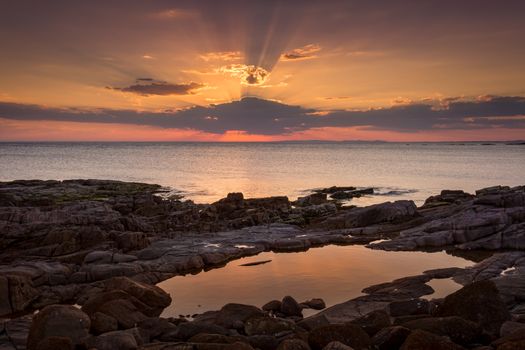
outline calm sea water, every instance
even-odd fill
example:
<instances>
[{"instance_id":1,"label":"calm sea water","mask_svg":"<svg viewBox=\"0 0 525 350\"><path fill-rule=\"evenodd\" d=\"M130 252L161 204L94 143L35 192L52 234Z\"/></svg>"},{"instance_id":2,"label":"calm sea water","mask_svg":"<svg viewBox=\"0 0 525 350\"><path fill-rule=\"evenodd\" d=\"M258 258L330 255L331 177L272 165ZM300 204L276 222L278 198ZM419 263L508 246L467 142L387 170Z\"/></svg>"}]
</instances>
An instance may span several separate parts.
<instances>
[{"instance_id":1,"label":"calm sea water","mask_svg":"<svg viewBox=\"0 0 525 350\"><path fill-rule=\"evenodd\" d=\"M496 184L517 185L525 184L525 146L516 145L386 143L334 143L302 142L298 143L0 143L0 180L94 178L157 183L184 192L187 197L198 202L210 202L223 197L229 192L242 192L248 197L287 195L293 198L304 194L308 189L336 185L369 186L376 187L383 194L397 194L396 198L414 199L419 205L427 197L444 189L463 189L469 191ZM356 204L361 205L395 199L388 196L380 195L354 200Z\"/></svg>"}]
</instances>

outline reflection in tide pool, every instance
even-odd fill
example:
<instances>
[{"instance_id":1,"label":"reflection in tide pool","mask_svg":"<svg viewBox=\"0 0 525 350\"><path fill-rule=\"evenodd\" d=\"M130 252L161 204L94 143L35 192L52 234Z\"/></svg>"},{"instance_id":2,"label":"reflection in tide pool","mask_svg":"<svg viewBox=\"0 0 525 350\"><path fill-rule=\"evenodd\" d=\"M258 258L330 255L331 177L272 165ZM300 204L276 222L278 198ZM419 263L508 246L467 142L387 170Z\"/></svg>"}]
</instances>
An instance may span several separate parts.
<instances>
[{"instance_id":1,"label":"reflection in tide pool","mask_svg":"<svg viewBox=\"0 0 525 350\"><path fill-rule=\"evenodd\" d=\"M201 313L205 311L218 309L228 302L235 302L260 306L273 299L280 299L286 295L291 295L299 301L320 297L330 306L361 295L361 290L368 286L402 277L418 274L430 269L449 267L464 267L472 265L470 261L441 252L430 253L418 252L388 252L368 249L363 246L328 246L297 253L278 253L268 252L230 262L226 267L212 270L194 275L176 276L157 285L171 294L173 304L164 310L163 317ZM433 280L431 285L436 286L437 298L456 290L460 286L452 281L441 282ZM272 260L267 264L251 266L239 265L262 260Z\"/></svg>"}]
</instances>

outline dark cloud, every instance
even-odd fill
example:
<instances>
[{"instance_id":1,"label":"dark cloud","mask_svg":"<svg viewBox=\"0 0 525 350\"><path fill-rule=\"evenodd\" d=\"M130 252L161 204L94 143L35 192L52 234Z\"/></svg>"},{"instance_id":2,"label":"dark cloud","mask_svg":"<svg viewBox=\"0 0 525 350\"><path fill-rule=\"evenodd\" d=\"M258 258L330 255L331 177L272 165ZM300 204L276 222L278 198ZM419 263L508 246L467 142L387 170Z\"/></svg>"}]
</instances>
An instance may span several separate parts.
<instances>
[{"instance_id":1,"label":"dark cloud","mask_svg":"<svg viewBox=\"0 0 525 350\"><path fill-rule=\"evenodd\" d=\"M380 130L392 130L404 132L413 132L436 129L471 129L504 127L509 128L525 128L525 97L486 97L474 100L447 99L447 104L431 103L415 103L387 108L362 111L335 111L319 113L317 110L283 104L278 102L253 98L245 98L241 100L206 107L198 106L180 110L167 110L163 112L141 112L130 110L112 110L106 109L90 110L45 108L40 106L11 103L0 103L0 118L20 120L46 120L146 125L167 128L194 129L212 133L223 133L229 130L243 130L248 133L269 135L284 134L313 128L328 127L362 127Z\"/></svg>"},{"instance_id":2,"label":"dark cloud","mask_svg":"<svg viewBox=\"0 0 525 350\"><path fill-rule=\"evenodd\" d=\"M286 61L302 60L307 59L315 58L316 56L315 54L321 50L321 47L315 44L310 44L302 47L294 49L288 52L283 53L281 56L281 60Z\"/></svg>"},{"instance_id":3,"label":"dark cloud","mask_svg":"<svg viewBox=\"0 0 525 350\"><path fill-rule=\"evenodd\" d=\"M145 96L156 95L164 96L173 95L184 95L193 94L197 90L204 87L204 84L194 82L178 84L173 84L160 81L155 81L151 78L138 78L136 83L129 86L121 88L117 87L109 87L109 89L132 93Z\"/></svg>"}]
</instances>

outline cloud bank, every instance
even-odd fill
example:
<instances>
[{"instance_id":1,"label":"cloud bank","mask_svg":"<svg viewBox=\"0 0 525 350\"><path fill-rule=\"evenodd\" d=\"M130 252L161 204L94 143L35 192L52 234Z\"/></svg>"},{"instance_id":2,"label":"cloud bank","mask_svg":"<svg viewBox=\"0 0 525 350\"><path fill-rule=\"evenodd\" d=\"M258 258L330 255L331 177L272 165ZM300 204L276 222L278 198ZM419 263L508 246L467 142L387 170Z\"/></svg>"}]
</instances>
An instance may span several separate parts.
<instances>
[{"instance_id":1,"label":"cloud bank","mask_svg":"<svg viewBox=\"0 0 525 350\"><path fill-rule=\"evenodd\" d=\"M135 84L125 87L107 87L109 89L146 96L156 95L161 96L194 94L196 90L203 88L206 85L194 82L187 83L173 84L161 81L156 81L151 78L138 78Z\"/></svg>"},{"instance_id":2,"label":"cloud bank","mask_svg":"<svg viewBox=\"0 0 525 350\"><path fill-rule=\"evenodd\" d=\"M433 130L467 130L504 128L523 129L525 134L525 97L517 96L488 96L473 100L447 99L446 105L435 102L418 102L386 108L357 111L320 111L251 97L227 103L207 106L197 106L180 110L168 110L161 112L142 112L131 110L98 109L94 110L47 108L41 106L6 102L0 103L0 118L15 120L39 120L96 123L109 123L143 125L164 128L191 129L216 134L222 134L232 130L239 130L250 134L267 135L285 135L295 132L318 128L359 127L371 130L384 130L410 133Z\"/></svg>"}]
</instances>

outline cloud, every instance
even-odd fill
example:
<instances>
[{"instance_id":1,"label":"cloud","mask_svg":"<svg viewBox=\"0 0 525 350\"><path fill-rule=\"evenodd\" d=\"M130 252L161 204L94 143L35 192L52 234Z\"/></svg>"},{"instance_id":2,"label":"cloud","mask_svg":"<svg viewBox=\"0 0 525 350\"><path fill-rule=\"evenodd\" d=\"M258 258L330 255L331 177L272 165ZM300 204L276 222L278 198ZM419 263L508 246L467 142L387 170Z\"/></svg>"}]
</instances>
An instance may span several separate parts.
<instances>
[{"instance_id":1,"label":"cloud","mask_svg":"<svg viewBox=\"0 0 525 350\"><path fill-rule=\"evenodd\" d=\"M240 78L241 84L248 85L262 85L267 79L270 73L266 70L264 68L253 65L237 64L230 64L232 65L223 66L217 69L216 72L223 73L231 75L229 76Z\"/></svg>"},{"instance_id":2,"label":"cloud","mask_svg":"<svg viewBox=\"0 0 525 350\"><path fill-rule=\"evenodd\" d=\"M125 87L107 87L109 89L146 96L156 95L160 96L177 95L185 95L194 94L196 90L204 88L205 84L193 82L176 84L173 84L161 81L156 81L151 78L138 78L135 84Z\"/></svg>"},{"instance_id":3,"label":"cloud","mask_svg":"<svg viewBox=\"0 0 525 350\"><path fill-rule=\"evenodd\" d=\"M150 17L155 19L162 20L188 19L195 18L198 14L197 10L190 9L170 8L166 9L152 13L151 12Z\"/></svg>"},{"instance_id":4,"label":"cloud","mask_svg":"<svg viewBox=\"0 0 525 350\"><path fill-rule=\"evenodd\" d=\"M269 135L288 135L292 133L321 128L347 128L358 127L362 130L385 130L395 132L412 133L441 130L471 130L504 128L509 129L525 129L525 97L517 96L493 97L482 99L451 99L447 107L437 110L429 103L416 102L411 104L393 106L389 108L354 111L339 110L335 111L322 111L255 98L245 98L241 100L207 106L196 106L180 110L167 110L163 112L141 112L129 110L98 109L94 110L47 108L41 106L4 102L0 103L0 118L15 120L35 121L40 120L95 123L134 124L170 129L190 129L215 134L223 134L230 130L240 130L248 134Z\"/></svg>"},{"instance_id":5,"label":"cloud","mask_svg":"<svg viewBox=\"0 0 525 350\"><path fill-rule=\"evenodd\" d=\"M210 61L237 61L242 59L243 57L242 53L239 51L218 51L214 52L209 52L199 55L199 57L203 60L207 62Z\"/></svg>"},{"instance_id":6,"label":"cloud","mask_svg":"<svg viewBox=\"0 0 525 350\"><path fill-rule=\"evenodd\" d=\"M310 44L302 47L294 49L290 51L286 52L281 55L281 61L295 61L300 60L311 59L317 57L315 54L321 50L321 46L314 44Z\"/></svg>"}]
</instances>

